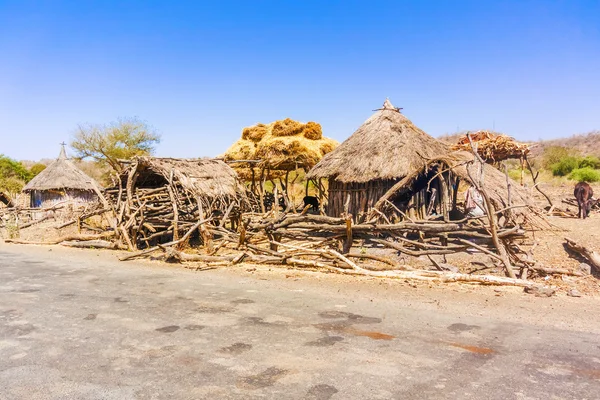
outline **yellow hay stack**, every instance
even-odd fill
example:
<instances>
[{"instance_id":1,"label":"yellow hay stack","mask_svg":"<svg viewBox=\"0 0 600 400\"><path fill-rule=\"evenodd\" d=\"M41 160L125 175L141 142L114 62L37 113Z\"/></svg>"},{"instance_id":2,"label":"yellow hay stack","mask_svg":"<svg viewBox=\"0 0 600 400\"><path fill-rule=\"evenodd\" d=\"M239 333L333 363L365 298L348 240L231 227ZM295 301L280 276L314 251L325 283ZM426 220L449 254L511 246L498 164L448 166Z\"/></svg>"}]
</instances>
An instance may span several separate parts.
<instances>
[{"instance_id":1,"label":"yellow hay stack","mask_svg":"<svg viewBox=\"0 0 600 400\"><path fill-rule=\"evenodd\" d=\"M232 165L243 179L251 178L250 165L255 166L259 169L269 170L271 174L279 175L274 171L292 171L298 168L302 168L307 171L320 161L323 156L333 150L339 144L335 140L323 137L321 125L315 122L302 123L288 118L265 125L261 123L251 127L244 128L242 132L242 138L237 141L223 154L226 161L259 160L259 164L241 163Z\"/></svg>"},{"instance_id":2,"label":"yellow hay stack","mask_svg":"<svg viewBox=\"0 0 600 400\"><path fill-rule=\"evenodd\" d=\"M256 126L248 127L244 128L242 134L242 139L249 140L253 142L259 142L268 132L268 127L264 124L260 124L254 125Z\"/></svg>"}]
</instances>

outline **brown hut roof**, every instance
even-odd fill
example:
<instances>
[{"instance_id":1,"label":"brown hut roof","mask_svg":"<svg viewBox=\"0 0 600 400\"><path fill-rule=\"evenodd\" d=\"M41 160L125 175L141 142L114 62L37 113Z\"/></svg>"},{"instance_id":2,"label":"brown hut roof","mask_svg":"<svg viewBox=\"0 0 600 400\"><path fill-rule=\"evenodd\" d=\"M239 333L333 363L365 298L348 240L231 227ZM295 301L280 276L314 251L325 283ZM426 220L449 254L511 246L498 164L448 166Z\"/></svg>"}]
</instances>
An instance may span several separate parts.
<instances>
[{"instance_id":1,"label":"brown hut roof","mask_svg":"<svg viewBox=\"0 0 600 400\"><path fill-rule=\"evenodd\" d=\"M220 197L234 197L244 193L244 189L239 181L236 172L222 161L211 159L183 159L148 157L134 157L133 163L137 162L137 169L139 176L137 180L138 184L142 184L149 171L163 177L166 181L177 180L184 189L198 195L215 198ZM128 171L126 170L124 174L126 175Z\"/></svg>"},{"instance_id":2,"label":"brown hut roof","mask_svg":"<svg viewBox=\"0 0 600 400\"><path fill-rule=\"evenodd\" d=\"M386 99L383 106L357 129L354 133L333 151L325 156L308 174L308 178L318 178L331 177L342 182L367 182L373 180L402 178L424 164L428 159L449 153L448 146L427 134L417 127Z\"/></svg>"},{"instance_id":3,"label":"brown hut roof","mask_svg":"<svg viewBox=\"0 0 600 400\"><path fill-rule=\"evenodd\" d=\"M63 145L59 157L29 182L23 189L24 192L29 192L35 190L45 191L43 190L70 189L96 191L101 187L97 182L75 166L76 165L67 158Z\"/></svg>"}]
</instances>

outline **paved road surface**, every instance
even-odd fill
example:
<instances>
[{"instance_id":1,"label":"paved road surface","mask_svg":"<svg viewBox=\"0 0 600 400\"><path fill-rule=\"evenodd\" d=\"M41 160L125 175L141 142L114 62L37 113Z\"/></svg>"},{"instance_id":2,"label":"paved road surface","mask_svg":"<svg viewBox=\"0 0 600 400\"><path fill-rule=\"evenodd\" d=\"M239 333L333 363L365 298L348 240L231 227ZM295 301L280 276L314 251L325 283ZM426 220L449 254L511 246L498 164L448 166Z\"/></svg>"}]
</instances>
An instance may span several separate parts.
<instances>
[{"instance_id":1,"label":"paved road surface","mask_svg":"<svg viewBox=\"0 0 600 400\"><path fill-rule=\"evenodd\" d=\"M460 310L445 313L412 309L401 302L375 298L358 298L306 287L302 282L273 282L215 271L193 272L171 267L148 267L93 258L66 258L50 251L37 251L29 254L26 246L0 250L0 399L452 399L600 399L600 340L596 334L544 329L531 325L500 322L484 318L460 318Z\"/></svg>"}]
</instances>

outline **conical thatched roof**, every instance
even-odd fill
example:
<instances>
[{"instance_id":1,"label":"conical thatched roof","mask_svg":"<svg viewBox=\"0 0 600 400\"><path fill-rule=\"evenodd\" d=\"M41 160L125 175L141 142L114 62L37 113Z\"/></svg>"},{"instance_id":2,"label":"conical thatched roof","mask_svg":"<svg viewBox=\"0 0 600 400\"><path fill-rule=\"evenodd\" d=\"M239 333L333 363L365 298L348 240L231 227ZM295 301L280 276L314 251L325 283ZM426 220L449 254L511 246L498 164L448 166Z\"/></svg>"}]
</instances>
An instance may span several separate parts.
<instances>
[{"instance_id":1,"label":"conical thatched roof","mask_svg":"<svg viewBox=\"0 0 600 400\"><path fill-rule=\"evenodd\" d=\"M70 189L96 191L100 186L97 182L78 168L67 158L65 150L63 145L59 157L29 182L23 189L24 193L35 190L45 191L43 190L51 190Z\"/></svg>"},{"instance_id":2,"label":"conical thatched roof","mask_svg":"<svg viewBox=\"0 0 600 400\"><path fill-rule=\"evenodd\" d=\"M386 99L384 106L360 126L356 132L342 143L332 152L326 155L308 174L308 178L321 178L330 177L342 182L355 182L360 183L375 180L395 179L404 177L411 173L417 168L422 167L428 159L449 153L448 146L427 134L417 127Z\"/></svg>"}]
</instances>

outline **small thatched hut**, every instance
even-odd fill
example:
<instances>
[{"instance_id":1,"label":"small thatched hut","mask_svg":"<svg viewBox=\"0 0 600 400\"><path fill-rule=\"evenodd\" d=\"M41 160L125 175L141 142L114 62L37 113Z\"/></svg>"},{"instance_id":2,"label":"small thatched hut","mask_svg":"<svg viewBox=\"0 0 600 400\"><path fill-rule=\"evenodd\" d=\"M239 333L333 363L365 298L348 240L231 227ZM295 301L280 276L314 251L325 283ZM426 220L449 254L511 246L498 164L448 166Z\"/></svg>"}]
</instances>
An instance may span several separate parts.
<instances>
[{"instance_id":1,"label":"small thatched hut","mask_svg":"<svg viewBox=\"0 0 600 400\"><path fill-rule=\"evenodd\" d=\"M78 168L68 159L63 145L60 152L59 157L35 177L23 188L23 192L30 196L30 207L35 208L49 207L60 203L66 203L76 206L83 206L98 200L98 194L101 186L93 179Z\"/></svg>"},{"instance_id":2,"label":"small thatched hut","mask_svg":"<svg viewBox=\"0 0 600 400\"><path fill-rule=\"evenodd\" d=\"M349 200L348 211L356 217L363 214L369 209L397 182L423 166L429 159L447 154L449 150L445 144L430 136L417 127L386 99L382 108L361 125L356 132L320 161L307 175L312 179L327 178L329 184L327 214L331 216L338 216L344 211L345 203Z\"/></svg>"}]
</instances>

